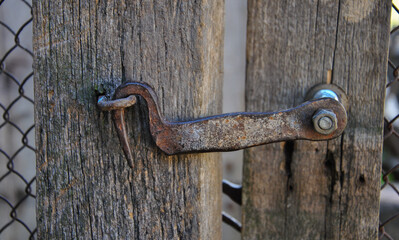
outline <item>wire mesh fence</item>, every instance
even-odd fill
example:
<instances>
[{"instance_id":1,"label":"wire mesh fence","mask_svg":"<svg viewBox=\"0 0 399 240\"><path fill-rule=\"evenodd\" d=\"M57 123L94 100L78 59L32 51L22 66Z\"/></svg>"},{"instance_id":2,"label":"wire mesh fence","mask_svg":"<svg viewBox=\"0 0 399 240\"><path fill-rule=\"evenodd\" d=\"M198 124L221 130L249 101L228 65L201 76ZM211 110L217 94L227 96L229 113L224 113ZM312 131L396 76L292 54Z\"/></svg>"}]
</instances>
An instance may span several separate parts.
<instances>
[{"instance_id":1,"label":"wire mesh fence","mask_svg":"<svg viewBox=\"0 0 399 240\"><path fill-rule=\"evenodd\" d=\"M399 178L399 133L398 131L399 123L399 66L399 10L394 1L392 8L391 33L388 65L387 90L385 109L384 126L384 145L383 160L381 182L382 183L381 190L380 223L380 239L394 239L399 237L399 192L398 190L399 186L398 182Z\"/></svg>"},{"instance_id":2,"label":"wire mesh fence","mask_svg":"<svg viewBox=\"0 0 399 240\"><path fill-rule=\"evenodd\" d=\"M33 61L32 44L32 25L31 2L23 0L0 0L0 112L1 116L0 123L0 239L35 239L36 229L35 198L36 190L35 173L34 119L33 100L33 78L32 65ZM384 139L384 158L381 179L382 188L381 192L380 225L380 239L393 239L399 235L399 183L399 99L399 9L393 4L392 15L397 15L398 21L393 21L389 59L387 94L385 110Z\"/></svg>"},{"instance_id":3,"label":"wire mesh fence","mask_svg":"<svg viewBox=\"0 0 399 240\"><path fill-rule=\"evenodd\" d=\"M0 4L0 113L2 117L0 121L0 233L0 239L34 239L36 230L35 203L35 157L34 134L33 87L33 79L32 64L33 60L32 45L32 24L31 3L23 0L19 1L8 1L2 0Z\"/></svg>"}]
</instances>

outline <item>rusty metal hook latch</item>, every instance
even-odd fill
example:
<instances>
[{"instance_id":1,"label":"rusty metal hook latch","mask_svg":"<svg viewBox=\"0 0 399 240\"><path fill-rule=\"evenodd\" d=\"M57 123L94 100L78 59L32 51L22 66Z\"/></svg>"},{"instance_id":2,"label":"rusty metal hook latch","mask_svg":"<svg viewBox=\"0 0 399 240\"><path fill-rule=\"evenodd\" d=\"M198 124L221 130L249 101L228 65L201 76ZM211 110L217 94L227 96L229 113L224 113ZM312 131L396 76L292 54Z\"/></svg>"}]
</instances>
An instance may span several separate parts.
<instances>
[{"instance_id":1,"label":"rusty metal hook latch","mask_svg":"<svg viewBox=\"0 0 399 240\"><path fill-rule=\"evenodd\" d=\"M136 100L135 96L141 96L147 102L149 117L150 132L156 145L164 152L169 155L181 153L223 151L232 151L259 145L275 142L300 139L307 140L328 140L339 136L345 129L347 122L347 116L345 108L340 102L337 95L331 91L332 96L321 94L319 98L308 101L294 108L276 112L262 112L258 113L244 112L231 113L207 117L184 122L170 122L164 119L158 107L156 94L151 87L144 83L133 82L122 85L115 90L114 100L108 101L103 97L99 97L98 106L105 111L113 110L113 120L116 127L118 136L130 167L133 167L133 159L125 122L125 108L135 104Z\"/></svg>"}]
</instances>

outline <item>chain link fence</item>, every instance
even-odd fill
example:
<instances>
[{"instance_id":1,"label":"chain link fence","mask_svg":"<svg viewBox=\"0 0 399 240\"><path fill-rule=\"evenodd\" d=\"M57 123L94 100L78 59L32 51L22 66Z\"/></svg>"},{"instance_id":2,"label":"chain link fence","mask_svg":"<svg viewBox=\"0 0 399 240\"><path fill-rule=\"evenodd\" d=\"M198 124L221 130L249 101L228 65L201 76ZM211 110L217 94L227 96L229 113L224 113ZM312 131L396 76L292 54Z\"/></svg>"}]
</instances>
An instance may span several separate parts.
<instances>
[{"instance_id":1,"label":"chain link fence","mask_svg":"<svg viewBox=\"0 0 399 240\"><path fill-rule=\"evenodd\" d=\"M399 61L399 10L396 5L398 1L394 1L392 8L391 33L388 66L388 70L386 98L384 122L384 143L383 160L381 182L382 183L381 190L380 221L380 239L399 239L399 190L398 192L399 184L399 120Z\"/></svg>"},{"instance_id":2,"label":"chain link fence","mask_svg":"<svg viewBox=\"0 0 399 240\"><path fill-rule=\"evenodd\" d=\"M33 61L32 44L32 24L31 3L23 0L1 0L0 5L0 113L1 117L0 122L0 239L34 239L36 230L35 197L35 170L34 122L33 93L33 78L32 65Z\"/></svg>"},{"instance_id":3,"label":"chain link fence","mask_svg":"<svg viewBox=\"0 0 399 240\"><path fill-rule=\"evenodd\" d=\"M35 172L34 120L33 99L33 78L32 65L33 61L32 44L32 25L31 2L23 0L0 0L0 116L0 176L0 239L35 239L36 229L35 198L36 191ZM387 90L387 96L385 109L384 146L383 168L381 178L382 188L381 192L380 225L380 239L392 239L399 238L399 140L399 32L399 10L394 3L392 11L393 18L397 15L398 20L393 22L393 27L391 33Z\"/></svg>"}]
</instances>

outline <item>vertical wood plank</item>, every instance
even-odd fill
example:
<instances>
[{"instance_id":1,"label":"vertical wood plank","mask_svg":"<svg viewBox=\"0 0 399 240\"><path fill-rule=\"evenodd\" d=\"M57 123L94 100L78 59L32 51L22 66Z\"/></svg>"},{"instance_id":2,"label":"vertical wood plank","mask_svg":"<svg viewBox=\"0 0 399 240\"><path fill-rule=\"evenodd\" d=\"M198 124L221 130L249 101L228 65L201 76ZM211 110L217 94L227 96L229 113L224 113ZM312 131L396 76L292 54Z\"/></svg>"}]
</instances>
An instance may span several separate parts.
<instances>
[{"instance_id":1,"label":"vertical wood plank","mask_svg":"<svg viewBox=\"0 0 399 240\"><path fill-rule=\"evenodd\" d=\"M383 106L384 99L389 33L390 1L367 0L313 1L268 1L248 0L247 50L246 111L266 111L283 109L300 104L306 93L312 86L331 81L327 78L329 69L332 74L331 82L343 88L348 94L350 101L348 112L348 126L342 137L328 142L316 142L300 141L280 143L248 149L244 154L243 199L243 239L376 239L378 231L379 192L380 184L380 168L382 152Z\"/></svg>"},{"instance_id":2,"label":"vertical wood plank","mask_svg":"<svg viewBox=\"0 0 399 240\"><path fill-rule=\"evenodd\" d=\"M36 137L37 155L37 212L38 239L221 239L221 172L219 154L190 154L169 157L158 150L149 134L145 105L142 100L128 111L128 128L133 147L134 169L129 168L118 141L109 113L101 112L96 106L96 92L111 93L120 83L128 81L142 81L151 84L159 97L160 108L168 120L181 120L221 113L223 27L224 1L171 1L139 0L117 1L113 0L97 1L54 1L38 0L33 5L34 25Z\"/></svg>"}]
</instances>

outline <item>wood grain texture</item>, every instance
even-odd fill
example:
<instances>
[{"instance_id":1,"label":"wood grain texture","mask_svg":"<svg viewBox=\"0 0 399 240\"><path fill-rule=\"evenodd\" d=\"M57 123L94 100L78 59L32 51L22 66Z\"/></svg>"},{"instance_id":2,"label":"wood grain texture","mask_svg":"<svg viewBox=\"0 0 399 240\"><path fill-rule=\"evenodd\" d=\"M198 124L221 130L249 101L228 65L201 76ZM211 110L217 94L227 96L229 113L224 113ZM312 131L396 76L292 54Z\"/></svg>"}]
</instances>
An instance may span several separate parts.
<instances>
[{"instance_id":1,"label":"wood grain texture","mask_svg":"<svg viewBox=\"0 0 399 240\"><path fill-rule=\"evenodd\" d=\"M344 133L340 138L326 142L299 141L278 143L249 149L244 154L243 201L243 239L376 239L378 232L380 173L382 150L383 116L389 34L390 1L363 1L359 0L323 1L272 1L248 0L247 50L246 111L268 111L292 107L302 102L307 91L314 85L328 82L328 70L332 70L331 82L343 88L348 94L350 105L348 112L348 125Z\"/></svg>"},{"instance_id":2,"label":"wood grain texture","mask_svg":"<svg viewBox=\"0 0 399 240\"><path fill-rule=\"evenodd\" d=\"M221 163L219 154L188 154L168 157L157 149L150 136L143 99L128 111L128 130L133 144L134 168L129 168L121 148L109 113L100 111L96 106L96 91L110 94L120 83L128 81L142 81L152 85L159 98L160 108L168 120L185 120L221 113L223 27L224 1L158 1L154 0L104 1L40 1L34 1L33 13L34 17L35 92L37 164L37 214L39 239L221 239Z\"/></svg>"}]
</instances>

